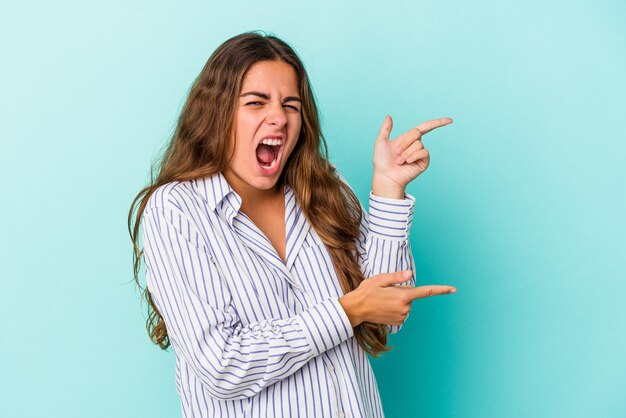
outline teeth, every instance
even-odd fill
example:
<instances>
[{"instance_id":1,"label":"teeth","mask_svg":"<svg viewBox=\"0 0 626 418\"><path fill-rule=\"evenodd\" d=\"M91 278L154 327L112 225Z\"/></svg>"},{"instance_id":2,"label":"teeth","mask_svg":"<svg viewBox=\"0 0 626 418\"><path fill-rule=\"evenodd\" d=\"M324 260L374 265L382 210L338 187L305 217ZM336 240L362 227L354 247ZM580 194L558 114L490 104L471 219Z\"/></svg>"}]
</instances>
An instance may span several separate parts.
<instances>
[{"instance_id":1,"label":"teeth","mask_svg":"<svg viewBox=\"0 0 626 418\"><path fill-rule=\"evenodd\" d=\"M275 167L277 163L277 159L273 160L271 164L268 166L262 165L260 166L264 168L265 169L271 169Z\"/></svg>"},{"instance_id":2,"label":"teeth","mask_svg":"<svg viewBox=\"0 0 626 418\"><path fill-rule=\"evenodd\" d=\"M280 139L264 139L259 143L273 146L283 145L282 144L283 141Z\"/></svg>"},{"instance_id":3,"label":"teeth","mask_svg":"<svg viewBox=\"0 0 626 418\"><path fill-rule=\"evenodd\" d=\"M272 146L280 146L284 143L282 139L273 139L267 138L263 140L259 143ZM272 161L271 164L267 165L262 165L261 163L261 167L267 170L274 168L277 164L278 156L276 156L277 158Z\"/></svg>"}]
</instances>

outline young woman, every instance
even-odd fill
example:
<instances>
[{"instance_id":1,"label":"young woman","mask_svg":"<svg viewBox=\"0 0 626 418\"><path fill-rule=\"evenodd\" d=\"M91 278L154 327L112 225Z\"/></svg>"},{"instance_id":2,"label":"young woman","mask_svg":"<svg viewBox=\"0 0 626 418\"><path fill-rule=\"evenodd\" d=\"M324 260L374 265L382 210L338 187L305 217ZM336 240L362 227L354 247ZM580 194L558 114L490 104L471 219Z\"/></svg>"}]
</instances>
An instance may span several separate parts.
<instances>
[{"instance_id":1,"label":"young woman","mask_svg":"<svg viewBox=\"0 0 626 418\"><path fill-rule=\"evenodd\" d=\"M383 412L376 383L367 355L386 351L387 333L399 331L414 299L454 292L453 286L414 286L414 263L408 240L415 198L405 193L405 186L427 168L430 158L420 139L430 130L452 122L449 118L426 122L390 141L391 117L386 117L375 143L373 180L368 215L349 186L329 162L308 75L296 53L281 39L249 32L227 40L213 53L191 89L174 134L160 164L157 177L134 200L128 218L135 251L134 272L137 285L142 254L146 263L146 287L143 293L149 305L148 331L152 340L165 350L171 343L176 357L176 382L184 417L382 417ZM143 251L139 247L139 224L143 224Z\"/></svg>"}]
</instances>

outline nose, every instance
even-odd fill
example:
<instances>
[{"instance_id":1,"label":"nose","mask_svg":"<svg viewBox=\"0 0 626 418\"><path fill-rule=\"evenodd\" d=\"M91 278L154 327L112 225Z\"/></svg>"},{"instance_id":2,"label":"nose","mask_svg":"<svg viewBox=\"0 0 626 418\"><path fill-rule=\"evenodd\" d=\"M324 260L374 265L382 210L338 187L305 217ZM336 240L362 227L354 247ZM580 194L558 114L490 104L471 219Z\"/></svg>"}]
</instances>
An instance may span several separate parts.
<instances>
[{"instance_id":1,"label":"nose","mask_svg":"<svg viewBox=\"0 0 626 418\"><path fill-rule=\"evenodd\" d=\"M268 113L266 117L266 120L269 124L279 128L283 127L287 122L287 117L283 108L282 104L278 103L269 107Z\"/></svg>"}]
</instances>

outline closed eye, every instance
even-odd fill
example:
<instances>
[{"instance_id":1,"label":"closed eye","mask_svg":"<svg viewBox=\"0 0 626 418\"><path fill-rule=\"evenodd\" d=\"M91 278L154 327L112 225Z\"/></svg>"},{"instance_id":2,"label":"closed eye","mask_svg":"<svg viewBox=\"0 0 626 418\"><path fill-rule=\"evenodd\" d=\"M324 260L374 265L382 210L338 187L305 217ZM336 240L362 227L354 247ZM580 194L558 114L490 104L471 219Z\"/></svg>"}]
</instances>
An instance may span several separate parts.
<instances>
[{"instance_id":1,"label":"closed eye","mask_svg":"<svg viewBox=\"0 0 626 418\"><path fill-rule=\"evenodd\" d=\"M264 102L258 101L253 101L245 103L248 106L259 106L264 105ZM300 110L298 106L288 104L284 104L283 106L297 112L301 111Z\"/></svg>"}]
</instances>

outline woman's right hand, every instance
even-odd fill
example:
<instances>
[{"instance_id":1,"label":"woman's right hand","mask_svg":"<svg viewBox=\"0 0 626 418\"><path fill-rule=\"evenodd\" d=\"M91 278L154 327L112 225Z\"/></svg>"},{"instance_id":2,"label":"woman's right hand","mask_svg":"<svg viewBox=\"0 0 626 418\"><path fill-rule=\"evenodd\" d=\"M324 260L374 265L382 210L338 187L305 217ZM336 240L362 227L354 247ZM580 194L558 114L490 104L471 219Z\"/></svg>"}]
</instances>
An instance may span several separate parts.
<instances>
[{"instance_id":1,"label":"woman's right hand","mask_svg":"<svg viewBox=\"0 0 626 418\"><path fill-rule=\"evenodd\" d=\"M339 301L351 322L353 328L363 322L391 325L401 325L409 313L412 301L416 299L456 292L456 288L452 286L439 285L413 286L394 286L398 284L403 283L410 279L412 272L408 270L394 273L386 273L377 275L362 281L356 289L339 298Z\"/></svg>"}]
</instances>

